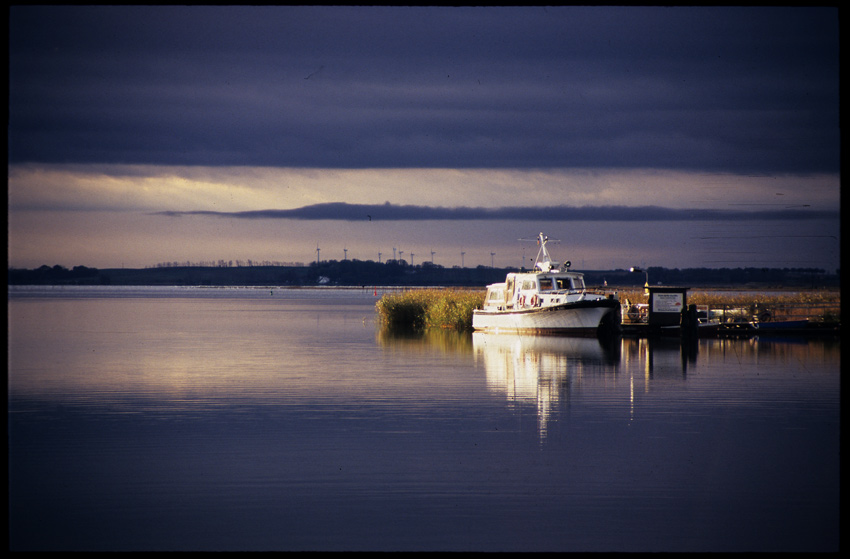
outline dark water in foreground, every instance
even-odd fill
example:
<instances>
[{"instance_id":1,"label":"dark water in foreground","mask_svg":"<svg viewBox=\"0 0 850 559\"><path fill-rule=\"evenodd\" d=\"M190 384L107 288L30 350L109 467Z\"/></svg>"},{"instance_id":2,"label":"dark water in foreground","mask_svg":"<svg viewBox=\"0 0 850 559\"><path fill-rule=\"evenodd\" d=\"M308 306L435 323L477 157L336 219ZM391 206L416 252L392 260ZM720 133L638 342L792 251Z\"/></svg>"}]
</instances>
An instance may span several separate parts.
<instances>
[{"instance_id":1,"label":"dark water in foreground","mask_svg":"<svg viewBox=\"0 0 850 559\"><path fill-rule=\"evenodd\" d=\"M839 544L839 346L832 340L700 340L695 353L683 352L679 343L624 339L609 347L584 339L440 334L426 337L394 337L376 328L373 291L138 288L40 288L9 291L9 531L12 550L379 550L574 551L836 551Z\"/></svg>"}]
</instances>

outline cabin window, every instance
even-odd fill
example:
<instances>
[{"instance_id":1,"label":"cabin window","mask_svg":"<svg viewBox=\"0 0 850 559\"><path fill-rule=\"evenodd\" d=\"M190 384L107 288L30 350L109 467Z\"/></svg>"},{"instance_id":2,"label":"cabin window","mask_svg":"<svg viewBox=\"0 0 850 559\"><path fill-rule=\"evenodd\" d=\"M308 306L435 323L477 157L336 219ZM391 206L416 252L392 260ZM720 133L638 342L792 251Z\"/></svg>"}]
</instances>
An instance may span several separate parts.
<instances>
[{"instance_id":1,"label":"cabin window","mask_svg":"<svg viewBox=\"0 0 850 559\"><path fill-rule=\"evenodd\" d=\"M541 278L540 281L540 291L546 291L550 290L557 289L557 282L555 278Z\"/></svg>"},{"instance_id":2,"label":"cabin window","mask_svg":"<svg viewBox=\"0 0 850 559\"><path fill-rule=\"evenodd\" d=\"M570 284L569 279L563 278L558 278L554 281L556 281L558 290L566 290L570 289Z\"/></svg>"},{"instance_id":3,"label":"cabin window","mask_svg":"<svg viewBox=\"0 0 850 559\"><path fill-rule=\"evenodd\" d=\"M525 280L522 285L522 290L531 290L535 289L535 282L532 280Z\"/></svg>"},{"instance_id":4,"label":"cabin window","mask_svg":"<svg viewBox=\"0 0 850 559\"><path fill-rule=\"evenodd\" d=\"M488 295L488 300L499 300L503 298L503 294L501 290L491 290Z\"/></svg>"},{"instance_id":5,"label":"cabin window","mask_svg":"<svg viewBox=\"0 0 850 559\"><path fill-rule=\"evenodd\" d=\"M584 289L585 285L584 284L583 278L574 278L573 280L574 288L579 289Z\"/></svg>"}]
</instances>

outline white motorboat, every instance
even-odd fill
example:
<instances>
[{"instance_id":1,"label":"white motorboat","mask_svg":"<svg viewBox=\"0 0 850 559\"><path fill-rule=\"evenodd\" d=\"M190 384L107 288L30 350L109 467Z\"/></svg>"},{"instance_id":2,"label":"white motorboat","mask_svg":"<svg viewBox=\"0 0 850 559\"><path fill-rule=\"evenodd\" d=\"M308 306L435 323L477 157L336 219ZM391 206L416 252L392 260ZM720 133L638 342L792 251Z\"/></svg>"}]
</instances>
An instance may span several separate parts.
<instances>
[{"instance_id":1,"label":"white motorboat","mask_svg":"<svg viewBox=\"0 0 850 559\"><path fill-rule=\"evenodd\" d=\"M606 336L618 332L620 324L620 303L616 296L586 287L583 274L569 271L570 261L560 263L552 260L546 246L549 239L541 232L537 240L540 247L532 272L507 273L505 282L488 285L483 309L474 310L472 326L474 330L501 333L561 334Z\"/></svg>"}]
</instances>

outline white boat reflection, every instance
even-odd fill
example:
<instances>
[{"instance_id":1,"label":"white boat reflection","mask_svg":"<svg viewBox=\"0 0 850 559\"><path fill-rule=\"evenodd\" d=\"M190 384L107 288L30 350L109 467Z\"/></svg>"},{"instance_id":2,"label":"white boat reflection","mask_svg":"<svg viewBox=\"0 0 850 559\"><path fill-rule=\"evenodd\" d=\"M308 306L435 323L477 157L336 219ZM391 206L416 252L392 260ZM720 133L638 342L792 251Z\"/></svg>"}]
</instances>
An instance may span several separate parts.
<instances>
[{"instance_id":1,"label":"white boat reflection","mask_svg":"<svg viewBox=\"0 0 850 559\"><path fill-rule=\"evenodd\" d=\"M538 428L541 439L545 438L552 414L568 401L573 385L580 382L586 374L595 377L616 375L620 360L620 345L618 339L609 344L597 338L496 334L475 331L471 336L475 358L484 361L488 389L505 395L509 401L519 406L525 405L536 405Z\"/></svg>"}]
</instances>

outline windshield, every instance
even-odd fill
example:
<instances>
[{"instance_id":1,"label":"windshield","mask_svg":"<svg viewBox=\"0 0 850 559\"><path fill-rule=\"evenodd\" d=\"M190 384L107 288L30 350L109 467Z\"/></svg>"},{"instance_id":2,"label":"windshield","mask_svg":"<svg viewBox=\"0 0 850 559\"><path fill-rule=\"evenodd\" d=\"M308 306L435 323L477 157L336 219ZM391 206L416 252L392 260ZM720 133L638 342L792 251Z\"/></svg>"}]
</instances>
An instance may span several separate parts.
<instances>
[{"instance_id":1,"label":"windshield","mask_svg":"<svg viewBox=\"0 0 850 559\"><path fill-rule=\"evenodd\" d=\"M548 277L540 278L540 291L561 290L569 290L571 287L570 278Z\"/></svg>"}]
</instances>

